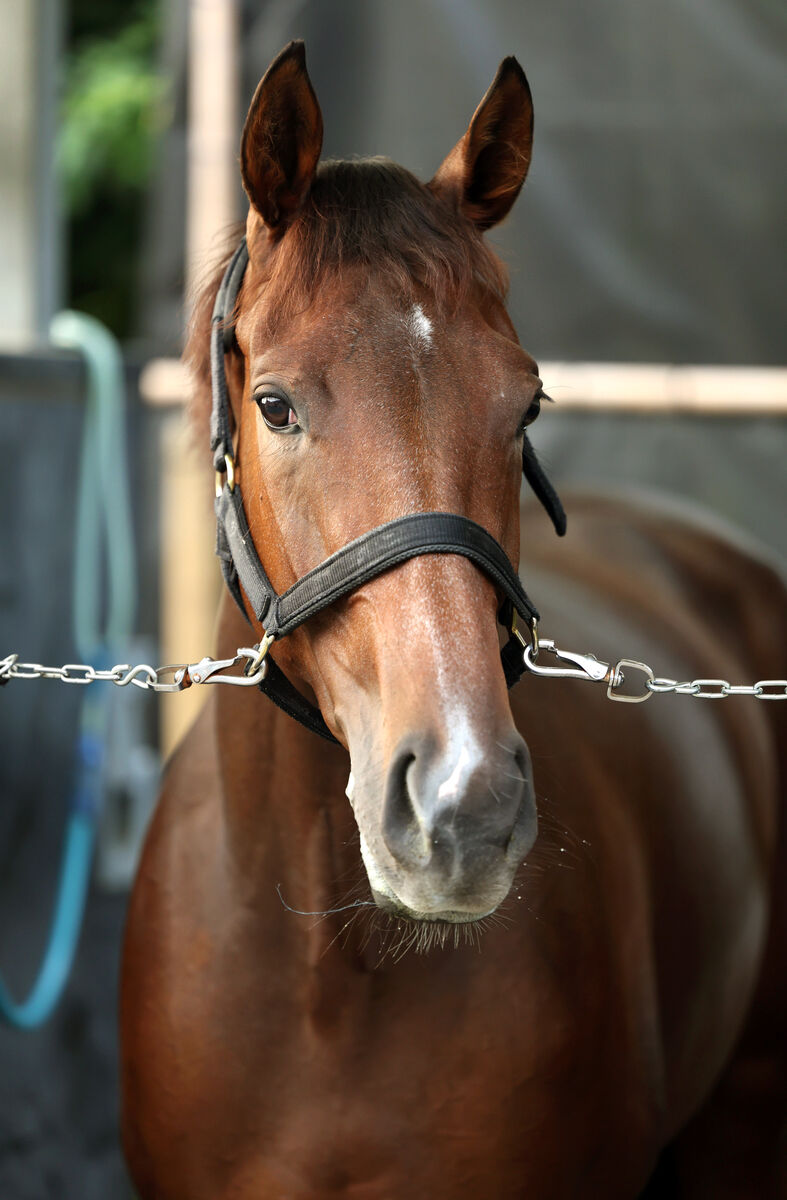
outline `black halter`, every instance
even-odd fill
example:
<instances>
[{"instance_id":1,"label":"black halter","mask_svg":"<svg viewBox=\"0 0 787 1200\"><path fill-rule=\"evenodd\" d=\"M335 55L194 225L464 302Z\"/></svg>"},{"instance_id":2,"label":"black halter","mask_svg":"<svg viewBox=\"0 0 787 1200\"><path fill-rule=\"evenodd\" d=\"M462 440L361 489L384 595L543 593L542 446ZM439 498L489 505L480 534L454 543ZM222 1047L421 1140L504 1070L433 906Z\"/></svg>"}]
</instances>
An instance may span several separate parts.
<instances>
[{"instance_id":1,"label":"black halter","mask_svg":"<svg viewBox=\"0 0 787 1200\"><path fill-rule=\"evenodd\" d=\"M527 626L538 614L501 546L485 529L463 515L435 512L412 514L381 525L343 547L278 596L271 584L252 540L238 483L234 478L229 400L224 361L234 342L234 307L249 259L245 238L229 262L215 301L211 329L211 378L212 388L211 447L218 476L227 475L216 496L217 539L216 548L225 581L241 612L246 616L241 587L270 641L286 636L307 619L390 568L419 555L434 553L463 555L485 572L505 598L497 617L510 630L515 612ZM301 695L269 657L267 674L259 688L286 712L319 735L335 741L320 712ZM523 446L523 473L561 536L565 531L567 517L525 434ZM508 688L518 681L524 669L521 645L513 633L500 653Z\"/></svg>"}]
</instances>

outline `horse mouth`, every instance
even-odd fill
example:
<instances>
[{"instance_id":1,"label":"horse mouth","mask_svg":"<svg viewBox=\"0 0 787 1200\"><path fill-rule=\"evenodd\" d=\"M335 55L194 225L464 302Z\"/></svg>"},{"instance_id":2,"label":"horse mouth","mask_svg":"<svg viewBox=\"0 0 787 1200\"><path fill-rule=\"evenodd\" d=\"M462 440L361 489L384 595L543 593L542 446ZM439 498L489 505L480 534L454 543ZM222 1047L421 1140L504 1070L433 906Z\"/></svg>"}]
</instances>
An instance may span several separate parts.
<instances>
[{"instance_id":1,"label":"horse mouth","mask_svg":"<svg viewBox=\"0 0 787 1200\"><path fill-rule=\"evenodd\" d=\"M374 902L381 911L391 916L419 923L432 922L461 925L471 924L492 915L502 901L503 897L490 906L473 909L450 907L440 907L440 901L435 897L435 905L427 910L415 908L401 899L384 876L369 849L362 833L360 839L362 856Z\"/></svg>"},{"instance_id":2,"label":"horse mouth","mask_svg":"<svg viewBox=\"0 0 787 1200\"><path fill-rule=\"evenodd\" d=\"M388 915L405 919L412 922L425 923L429 922L461 925L465 925L480 921L494 913L497 906L482 912L471 912L451 909L431 912L418 912L404 906L393 894L385 895L378 893L372 887L372 895L377 906L380 910Z\"/></svg>"}]
</instances>

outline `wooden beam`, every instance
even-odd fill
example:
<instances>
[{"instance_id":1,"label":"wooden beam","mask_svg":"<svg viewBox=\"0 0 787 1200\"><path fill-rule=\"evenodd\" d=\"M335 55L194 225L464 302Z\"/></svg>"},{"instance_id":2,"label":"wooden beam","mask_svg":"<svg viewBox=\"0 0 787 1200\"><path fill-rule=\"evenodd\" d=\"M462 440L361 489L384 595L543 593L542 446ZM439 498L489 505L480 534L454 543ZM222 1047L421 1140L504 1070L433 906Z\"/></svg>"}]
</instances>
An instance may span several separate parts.
<instances>
[{"instance_id":1,"label":"wooden beam","mask_svg":"<svg viewBox=\"0 0 787 1200\"><path fill-rule=\"evenodd\" d=\"M541 363L540 370L545 389L555 399L557 412L583 410L661 413L704 413L709 415L746 417L787 415L787 369L770 367L594 363L571 363L551 361ZM154 359L143 370L140 386L145 401L156 406L178 405L187 399L190 385L185 369L177 359Z\"/></svg>"},{"instance_id":2,"label":"wooden beam","mask_svg":"<svg viewBox=\"0 0 787 1200\"><path fill-rule=\"evenodd\" d=\"M557 411L583 409L608 411L662 413L701 413L713 416L751 417L787 415L787 369L770 367L597 363L574 363L544 362L540 368L545 389L556 402Z\"/></svg>"}]
</instances>

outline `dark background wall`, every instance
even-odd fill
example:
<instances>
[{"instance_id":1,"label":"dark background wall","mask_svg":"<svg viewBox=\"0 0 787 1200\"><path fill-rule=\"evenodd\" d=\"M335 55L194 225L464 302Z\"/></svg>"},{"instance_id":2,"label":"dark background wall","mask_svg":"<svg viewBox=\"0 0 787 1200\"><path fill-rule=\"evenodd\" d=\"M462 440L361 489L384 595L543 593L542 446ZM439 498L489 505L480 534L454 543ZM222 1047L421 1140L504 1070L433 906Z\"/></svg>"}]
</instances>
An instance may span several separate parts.
<instances>
[{"instance_id":1,"label":"dark background wall","mask_svg":"<svg viewBox=\"0 0 787 1200\"><path fill-rule=\"evenodd\" d=\"M270 59L294 35L306 38L308 66L324 113L326 156L386 154L428 179L463 131L504 54L516 54L527 72L534 93L536 125L533 165L522 197L508 222L490 235L512 268L512 311L522 339L537 358L775 364L783 361L780 283L773 256L785 233L783 149L787 112L787 81L783 67L787 10L769 0L662 0L657 4L615 0L530 2L457 0L244 0L244 67L238 103L242 113ZM145 332L178 346L181 326L183 175L183 87L173 92L178 117L161 152L150 225L148 298L142 320ZM168 57L183 80L182 39L172 34Z\"/></svg>"},{"instance_id":2,"label":"dark background wall","mask_svg":"<svg viewBox=\"0 0 787 1200\"><path fill-rule=\"evenodd\" d=\"M74 973L54 1018L40 1030L23 1034L0 1024L0 1198L6 1200L121 1200L129 1194L117 1138L117 968L127 894L93 881ZM32 355L0 355L0 453L10 469L0 473L0 511L3 515L0 562L0 656L14 648L25 661L60 664L77 658L71 628L73 539L85 380L82 364L74 355L54 351ZM0 687L0 973L16 998L25 997L36 975L49 930L71 789L82 688L32 680ZM125 376L130 403L128 438L140 574L139 629L156 635L156 502L155 417L134 403L138 371L130 366ZM142 742L154 741L156 723L155 701L129 689L111 693L114 717L136 717Z\"/></svg>"},{"instance_id":3,"label":"dark background wall","mask_svg":"<svg viewBox=\"0 0 787 1200\"><path fill-rule=\"evenodd\" d=\"M503 55L514 52L528 71L536 101L536 144L531 176L513 217L492 236L512 269L512 311L524 343L539 358L761 363L784 361L776 249L783 237L782 152L786 107L780 56L787 39L787 13L769 0L666 0L653 6L624 0L554 0L549 4L452 0L243 0L242 112L267 62L291 36L305 36L309 66L324 111L327 155L387 154L428 178L461 134ZM74 979L55 1021L44 1032L26 1036L0 1029L0 1196L5 1200L121 1198L127 1194L116 1136L116 974L125 898L95 887ZM60 663L72 656L69 604L72 518L81 412L79 371L33 367L26 384L0 361L0 443L7 469L0 478L3 520L0 565L1 645ZM648 482L696 498L744 524L783 551L784 422L747 418L744 395L739 419L718 421L547 413L534 436L559 481ZM48 922L69 784L79 689L22 683L0 692L0 962L19 991L30 981ZM183 279L185 0L165 5L163 58L172 76L173 124L162 141L150 200L136 331L150 349L177 353L181 341ZM147 601L142 629L155 634L155 448L136 413L137 519Z\"/></svg>"}]
</instances>

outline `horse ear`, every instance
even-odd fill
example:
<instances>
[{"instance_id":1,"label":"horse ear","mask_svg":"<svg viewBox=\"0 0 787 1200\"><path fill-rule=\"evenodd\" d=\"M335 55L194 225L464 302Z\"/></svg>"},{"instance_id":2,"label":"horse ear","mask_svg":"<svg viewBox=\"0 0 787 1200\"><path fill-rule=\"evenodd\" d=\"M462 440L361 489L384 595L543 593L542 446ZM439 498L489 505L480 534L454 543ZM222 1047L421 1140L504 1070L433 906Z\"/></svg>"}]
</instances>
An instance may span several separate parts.
<instances>
[{"instance_id":1,"label":"horse ear","mask_svg":"<svg viewBox=\"0 0 787 1200\"><path fill-rule=\"evenodd\" d=\"M321 152L323 133L322 114L306 69L304 42L292 40L271 64L258 86L250 106L242 132L240 158L243 185L250 201L271 232L282 232L301 205L312 183Z\"/></svg>"},{"instance_id":2,"label":"horse ear","mask_svg":"<svg viewBox=\"0 0 787 1200\"><path fill-rule=\"evenodd\" d=\"M502 60L495 78L476 111L465 134L444 161L429 185L435 192L452 195L463 212L482 230L490 228L506 216L520 192L530 165L533 133L533 110L531 93L525 73L514 56Z\"/></svg>"}]
</instances>

